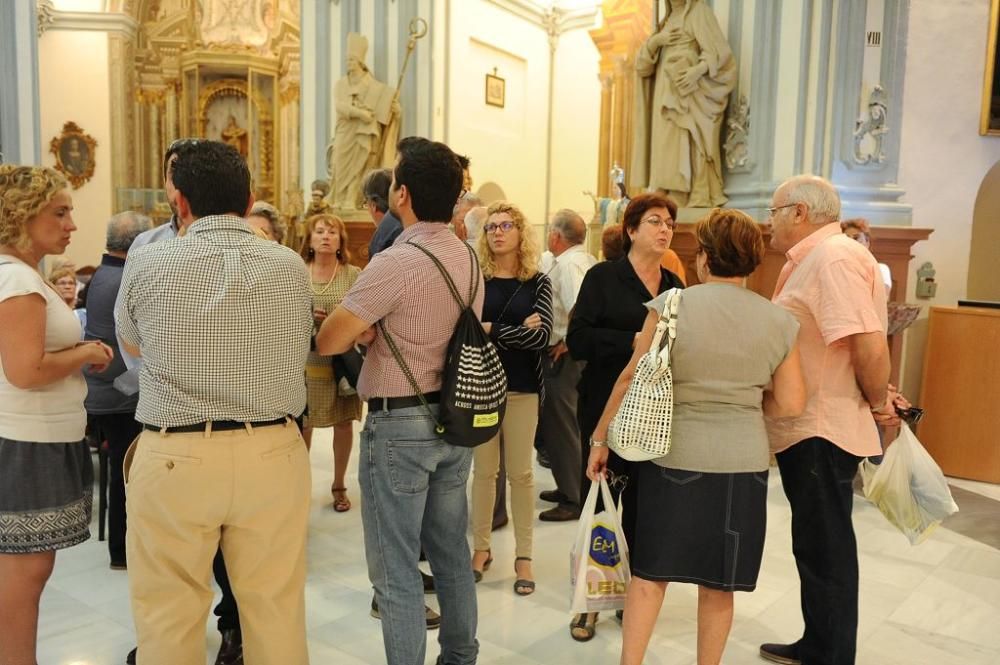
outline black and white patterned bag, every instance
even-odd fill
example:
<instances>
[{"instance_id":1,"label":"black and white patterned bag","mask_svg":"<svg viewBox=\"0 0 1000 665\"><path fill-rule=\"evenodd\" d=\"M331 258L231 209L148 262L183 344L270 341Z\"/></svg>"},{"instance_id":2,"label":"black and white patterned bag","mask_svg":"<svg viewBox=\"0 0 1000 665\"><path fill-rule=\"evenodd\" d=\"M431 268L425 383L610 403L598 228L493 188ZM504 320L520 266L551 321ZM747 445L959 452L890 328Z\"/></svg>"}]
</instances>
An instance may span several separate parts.
<instances>
[{"instance_id":1,"label":"black and white patterned bag","mask_svg":"<svg viewBox=\"0 0 1000 665\"><path fill-rule=\"evenodd\" d=\"M677 312L681 297L681 289L672 289L665 301L649 350L639 359L634 376L618 411L610 424L608 434L608 446L619 456L628 461L646 461L662 457L669 452L673 406L673 387L670 354L676 334Z\"/></svg>"},{"instance_id":2,"label":"black and white patterned bag","mask_svg":"<svg viewBox=\"0 0 1000 665\"><path fill-rule=\"evenodd\" d=\"M445 366L443 371L439 412L435 415L419 389L413 376L384 325L379 321L380 329L389 347L415 392L435 421L437 432L443 440L456 446L473 447L486 443L498 433L505 414L507 387L507 378L496 349L472 308L478 290L480 270L478 261L469 247L472 269L467 303L463 302L453 280L439 260L425 248L413 242L408 242L430 257L447 283L450 291L461 311L446 352Z\"/></svg>"}]
</instances>

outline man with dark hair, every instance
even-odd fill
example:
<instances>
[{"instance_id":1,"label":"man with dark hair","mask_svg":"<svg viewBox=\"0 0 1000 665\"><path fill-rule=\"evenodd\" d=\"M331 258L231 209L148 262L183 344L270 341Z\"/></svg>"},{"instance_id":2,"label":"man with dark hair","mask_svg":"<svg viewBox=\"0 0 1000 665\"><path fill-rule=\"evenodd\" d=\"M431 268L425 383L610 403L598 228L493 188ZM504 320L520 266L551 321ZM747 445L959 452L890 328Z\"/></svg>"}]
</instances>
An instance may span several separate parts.
<instances>
[{"instance_id":1,"label":"man with dark hair","mask_svg":"<svg viewBox=\"0 0 1000 665\"><path fill-rule=\"evenodd\" d=\"M367 172L362 182L362 192L366 207L377 229L369 243L369 259L381 251L392 245L403 230L402 223L389 210L388 199L389 191L392 180L392 172L388 169L378 169Z\"/></svg>"},{"instance_id":2,"label":"man with dark hair","mask_svg":"<svg viewBox=\"0 0 1000 665\"><path fill-rule=\"evenodd\" d=\"M308 273L299 256L289 248L257 238L242 218L253 203L247 164L233 147L215 141L192 141L168 160L167 197L186 236L134 250L126 263L115 319L123 350L143 357L136 415L144 430L125 458L130 526L127 539L130 590L140 665L204 662L203 620L213 596L208 581L213 558L221 546L240 605L240 624L247 663L302 665L308 662L304 618L305 549L311 481L306 448L294 420L305 408L304 364L313 325Z\"/></svg>"},{"instance_id":3,"label":"man with dark hair","mask_svg":"<svg viewBox=\"0 0 1000 665\"><path fill-rule=\"evenodd\" d=\"M359 476L363 499L362 514L369 572L381 613L385 649L388 665L423 663L426 649L425 619L418 559L422 544L434 572L441 609L440 663L461 665L475 663L478 652L476 595L466 534L468 519L466 491L473 449L447 444L437 435L433 421L376 324L391 335L418 388L436 415L447 347L461 310L431 258L412 244L422 246L438 260L467 299L466 287L478 272L470 248L447 229L463 181L459 160L446 145L421 138L402 139L389 198L390 207L405 227L395 245L375 256L333 314L324 322L316 338L317 349L324 354L342 353L356 342L370 345L357 390L368 402L369 412L361 437ZM484 288L480 276L472 308L481 316Z\"/></svg>"}]
</instances>

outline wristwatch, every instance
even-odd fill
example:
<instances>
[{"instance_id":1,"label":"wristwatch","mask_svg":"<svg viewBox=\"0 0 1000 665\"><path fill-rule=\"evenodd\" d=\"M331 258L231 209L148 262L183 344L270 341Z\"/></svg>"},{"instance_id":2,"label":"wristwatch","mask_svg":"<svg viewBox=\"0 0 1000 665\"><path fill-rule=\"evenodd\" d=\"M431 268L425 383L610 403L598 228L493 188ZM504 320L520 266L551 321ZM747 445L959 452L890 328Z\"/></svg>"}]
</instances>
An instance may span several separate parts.
<instances>
[{"instance_id":1,"label":"wristwatch","mask_svg":"<svg viewBox=\"0 0 1000 665\"><path fill-rule=\"evenodd\" d=\"M607 447L607 441L601 441L595 440L592 436L590 442L592 448L593 447L598 448L603 447Z\"/></svg>"}]
</instances>

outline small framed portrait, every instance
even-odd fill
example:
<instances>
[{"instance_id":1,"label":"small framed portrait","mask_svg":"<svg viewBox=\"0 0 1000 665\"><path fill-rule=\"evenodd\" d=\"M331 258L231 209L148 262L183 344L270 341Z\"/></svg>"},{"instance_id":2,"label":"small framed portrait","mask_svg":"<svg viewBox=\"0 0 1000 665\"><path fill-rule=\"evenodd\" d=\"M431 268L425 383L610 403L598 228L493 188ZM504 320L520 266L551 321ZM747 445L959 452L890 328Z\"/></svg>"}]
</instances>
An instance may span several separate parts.
<instances>
[{"instance_id":1,"label":"small framed portrait","mask_svg":"<svg viewBox=\"0 0 1000 665\"><path fill-rule=\"evenodd\" d=\"M505 79L498 76L495 67L493 74L486 74L485 89L485 100L486 104L502 108L505 106Z\"/></svg>"},{"instance_id":2,"label":"small framed portrait","mask_svg":"<svg viewBox=\"0 0 1000 665\"><path fill-rule=\"evenodd\" d=\"M991 5L990 19L988 27L988 45L986 57L979 132L982 135L1000 136L1000 50L998 50L998 35L1000 28L1000 0L992 0Z\"/></svg>"},{"instance_id":3,"label":"small framed portrait","mask_svg":"<svg viewBox=\"0 0 1000 665\"><path fill-rule=\"evenodd\" d=\"M95 166L95 155L97 143L93 137L86 133L75 122L66 122L61 134L50 141L50 152L55 156L56 162L55 169L66 175L74 190L78 189L93 177Z\"/></svg>"}]
</instances>

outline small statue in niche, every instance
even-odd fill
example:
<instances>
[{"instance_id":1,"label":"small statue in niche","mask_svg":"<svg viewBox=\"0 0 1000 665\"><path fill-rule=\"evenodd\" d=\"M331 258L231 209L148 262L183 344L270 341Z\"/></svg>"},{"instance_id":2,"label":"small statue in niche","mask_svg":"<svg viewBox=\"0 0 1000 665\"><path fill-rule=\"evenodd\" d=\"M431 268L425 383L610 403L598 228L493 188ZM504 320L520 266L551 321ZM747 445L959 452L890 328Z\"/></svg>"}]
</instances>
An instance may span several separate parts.
<instances>
[{"instance_id":1,"label":"small statue in niche","mask_svg":"<svg viewBox=\"0 0 1000 665\"><path fill-rule=\"evenodd\" d=\"M347 42L347 74L336 82L334 89L336 120L334 139L331 147L333 202L337 209L357 209L362 205L360 186L363 175L370 169L392 165L395 159L395 150L399 128L400 106L394 90L385 84L375 79L364 63L368 44L365 36L349 32Z\"/></svg>"},{"instance_id":2,"label":"small statue in niche","mask_svg":"<svg viewBox=\"0 0 1000 665\"><path fill-rule=\"evenodd\" d=\"M625 172L616 162L610 172L611 196L599 198L589 191L584 191L584 194L590 197L594 204L594 219L603 226L609 224L622 223L624 212L631 200L627 195L624 182Z\"/></svg>"},{"instance_id":3,"label":"small statue in niche","mask_svg":"<svg viewBox=\"0 0 1000 665\"><path fill-rule=\"evenodd\" d=\"M310 202L305 214L306 218L321 214L327 214L332 211L332 207L326 198L330 191L329 186L324 180L314 180L311 186L311 197Z\"/></svg>"},{"instance_id":4,"label":"small statue in niche","mask_svg":"<svg viewBox=\"0 0 1000 665\"><path fill-rule=\"evenodd\" d=\"M640 49L636 57L636 71L640 78L636 96L632 183L649 190L667 189L681 206L708 207L723 205L727 200L723 192L720 149L720 130L729 95L735 86L738 71L732 52L711 9L700 0L668 0L665 16L654 33Z\"/></svg>"},{"instance_id":5,"label":"small statue in niche","mask_svg":"<svg viewBox=\"0 0 1000 665\"><path fill-rule=\"evenodd\" d=\"M230 114L228 118L228 124L221 132L222 141L228 144L237 150L245 160L248 156L248 144L249 138L246 130L239 126L234 115Z\"/></svg>"},{"instance_id":6,"label":"small statue in niche","mask_svg":"<svg viewBox=\"0 0 1000 665\"><path fill-rule=\"evenodd\" d=\"M726 123L727 127L727 136L723 147L727 168L731 170L745 167L749 161L749 149L748 144L750 124L750 116L749 101L745 95L740 95L735 106L730 108Z\"/></svg>"},{"instance_id":7,"label":"small statue in niche","mask_svg":"<svg viewBox=\"0 0 1000 665\"><path fill-rule=\"evenodd\" d=\"M886 158L883 149L883 140L889 129L887 125L887 95L881 85L875 85L869 97L867 118L862 116L856 123L854 134L854 159L857 164L863 165L873 163L880 164L885 162ZM870 137L873 146L871 150L865 151L864 145L866 137Z\"/></svg>"}]
</instances>

